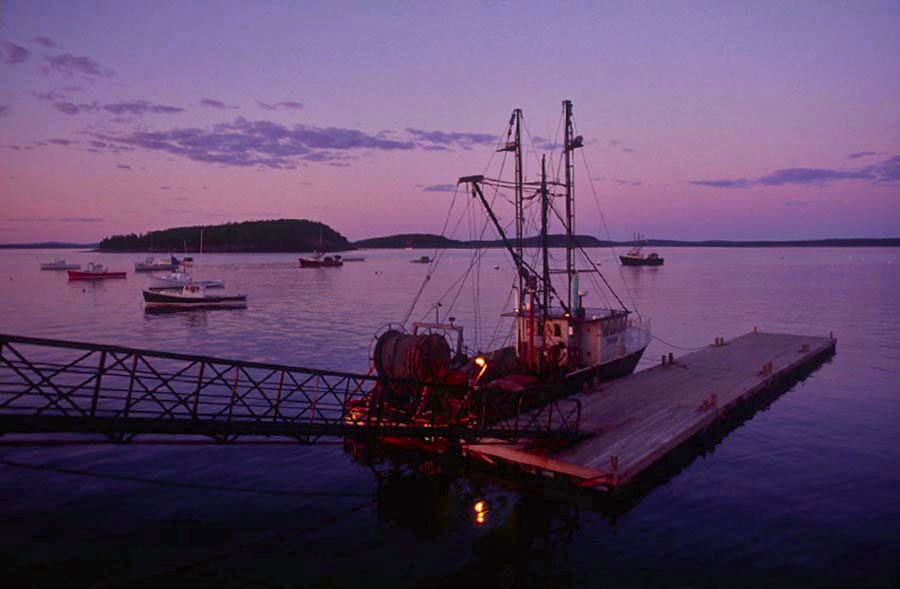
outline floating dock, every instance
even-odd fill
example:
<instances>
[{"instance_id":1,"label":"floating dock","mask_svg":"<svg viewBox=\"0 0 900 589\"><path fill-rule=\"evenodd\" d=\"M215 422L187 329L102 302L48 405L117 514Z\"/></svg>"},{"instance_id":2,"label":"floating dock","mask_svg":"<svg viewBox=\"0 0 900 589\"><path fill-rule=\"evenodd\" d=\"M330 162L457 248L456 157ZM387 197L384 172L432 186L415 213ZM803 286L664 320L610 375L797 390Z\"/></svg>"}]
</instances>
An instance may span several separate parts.
<instances>
[{"instance_id":1,"label":"floating dock","mask_svg":"<svg viewBox=\"0 0 900 589\"><path fill-rule=\"evenodd\" d=\"M465 447L467 455L490 464L514 465L529 473L568 479L579 486L614 488L626 484L684 442L697 435L747 401L787 381L804 375L818 362L834 353L836 344L835 337L810 337L754 331L731 340L717 339L714 345L678 358L667 357L664 363L571 396L581 402L580 431L585 436L565 448L548 451L539 445L524 443L509 445L482 443Z\"/></svg>"}]
</instances>

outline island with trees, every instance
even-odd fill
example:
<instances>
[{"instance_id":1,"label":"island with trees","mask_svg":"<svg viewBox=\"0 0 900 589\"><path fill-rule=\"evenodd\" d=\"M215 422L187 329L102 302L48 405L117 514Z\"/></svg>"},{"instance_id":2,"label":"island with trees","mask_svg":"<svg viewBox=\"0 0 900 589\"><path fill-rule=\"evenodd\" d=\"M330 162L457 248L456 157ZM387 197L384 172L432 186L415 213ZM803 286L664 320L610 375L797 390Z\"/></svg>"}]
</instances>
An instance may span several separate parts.
<instances>
[{"instance_id":1,"label":"island with trees","mask_svg":"<svg viewBox=\"0 0 900 589\"><path fill-rule=\"evenodd\" d=\"M364 239L353 242L326 224L312 220L280 219L229 223L217 225L178 227L139 234L116 235L102 239L98 247L99 251L122 252L198 252L206 252L336 252L358 249L460 249L505 247L502 240L459 240L429 233L405 233ZM651 247L900 247L900 238L838 238L807 240L715 240L695 241L652 239L642 240L641 244ZM633 242L602 240L590 235L575 235L575 241L578 246L588 248L630 246ZM562 234L547 235L548 246L554 248L565 247L566 236ZM540 237L531 235L523 240L524 248L540 247ZM35 247L26 243L8 247Z\"/></svg>"},{"instance_id":2,"label":"island with trees","mask_svg":"<svg viewBox=\"0 0 900 589\"><path fill-rule=\"evenodd\" d=\"M324 223L308 220L281 219L273 220L239 222L216 225L179 227L140 234L116 235L102 239L98 247L100 251L141 252L277 252L346 251L354 248L348 239Z\"/></svg>"}]
</instances>

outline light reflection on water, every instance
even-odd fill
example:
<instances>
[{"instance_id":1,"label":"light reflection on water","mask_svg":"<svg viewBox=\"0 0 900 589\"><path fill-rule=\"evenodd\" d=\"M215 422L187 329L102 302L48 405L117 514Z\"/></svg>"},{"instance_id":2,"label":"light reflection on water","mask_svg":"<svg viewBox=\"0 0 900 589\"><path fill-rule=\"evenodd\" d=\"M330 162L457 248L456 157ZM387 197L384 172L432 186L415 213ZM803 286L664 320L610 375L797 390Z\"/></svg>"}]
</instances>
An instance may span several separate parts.
<instances>
[{"instance_id":1,"label":"light reflection on water","mask_svg":"<svg viewBox=\"0 0 900 589\"><path fill-rule=\"evenodd\" d=\"M426 583L446 573L454 580L503 579L512 563L551 584L587 583L601 570L615 578L639 578L651 585L665 585L667 568L685 571L685 580L732 578L735 571L800 572L800 579L815 584L892 580L900 548L899 468L900 256L894 249L764 249L662 248L667 264L660 268L617 268L609 250L591 252L625 302L650 318L657 338L644 355L649 362L668 352L710 344L718 336L730 338L758 327L763 330L838 335L838 353L832 360L649 493L611 524L602 514L555 499L535 498L475 480L379 478L334 447L263 447L82 446L59 448L0 448L0 498L4 505L0 541L7 555L14 544L22 548L11 562L29 575L28 563L47 562L50 572L90 553L121 584L135 578L165 581L174 568L200 578L210 570L231 570L237 586L272 577L289 584L332 579L337 585L358 582L360 566L367 580ZM194 254L200 278L225 278L228 290L248 293L248 310L145 315L139 299L144 278L131 272L136 255L63 252L61 256L80 263L96 260L130 273L127 279L97 283L67 282L64 272L39 271L39 262L53 259L60 252L0 250L0 332L325 368L366 372L370 340L380 325L401 320L429 267L408 262L420 251L364 251L367 260L337 269L301 269L290 254ZM515 276L503 252L495 249L482 258L480 296L464 287L452 311L473 350L486 347ZM433 318L429 306L470 263L472 251L450 251L425 290L413 318ZM485 526L472 526L472 498L484 497L492 508ZM543 543L551 542L553 553L537 564L524 561ZM582 279L588 305L602 304L594 286ZM31 469L15 464L68 468L83 474ZM481 321L476 335L472 318L477 307ZM185 485L152 485L141 478ZM398 569L397 553L409 556Z\"/></svg>"}]
</instances>

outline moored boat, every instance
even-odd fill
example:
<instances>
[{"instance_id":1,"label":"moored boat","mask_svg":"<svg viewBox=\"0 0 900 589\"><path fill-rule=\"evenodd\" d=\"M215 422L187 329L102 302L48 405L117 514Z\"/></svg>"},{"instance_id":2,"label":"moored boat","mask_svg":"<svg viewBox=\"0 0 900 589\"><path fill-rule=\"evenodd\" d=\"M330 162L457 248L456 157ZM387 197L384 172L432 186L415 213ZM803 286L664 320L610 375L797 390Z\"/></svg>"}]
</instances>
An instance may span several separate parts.
<instances>
[{"instance_id":1,"label":"moored boat","mask_svg":"<svg viewBox=\"0 0 900 589\"><path fill-rule=\"evenodd\" d=\"M145 311L150 312L172 311L198 309L243 309L247 307L247 294L229 295L210 295L206 293L206 287L198 284L191 283L186 285L179 292L166 293L143 289L143 296L145 307Z\"/></svg>"},{"instance_id":2,"label":"moored boat","mask_svg":"<svg viewBox=\"0 0 900 589\"><path fill-rule=\"evenodd\" d=\"M411 263L416 263L427 264L431 262L432 261L430 257L426 255L415 259L411 260Z\"/></svg>"},{"instance_id":3,"label":"moored boat","mask_svg":"<svg viewBox=\"0 0 900 589\"><path fill-rule=\"evenodd\" d=\"M179 264L178 260L174 256L170 256L170 260L158 259L151 256L134 263L135 272L144 272L168 270L173 270L177 268Z\"/></svg>"},{"instance_id":4,"label":"moored boat","mask_svg":"<svg viewBox=\"0 0 900 589\"><path fill-rule=\"evenodd\" d=\"M321 253L318 258L315 255L311 258L299 257L299 262L301 267L313 267L317 268L332 267L339 267L343 265L343 259L340 255L328 256L321 256Z\"/></svg>"},{"instance_id":5,"label":"moored boat","mask_svg":"<svg viewBox=\"0 0 900 589\"><path fill-rule=\"evenodd\" d=\"M47 263L41 263L41 270L78 270L81 268L80 264L68 263L64 260L60 259L55 260L55 261Z\"/></svg>"},{"instance_id":6,"label":"moored boat","mask_svg":"<svg viewBox=\"0 0 900 589\"><path fill-rule=\"evenodd\" d=\"M86 280L109 279L123 279L127 277L127 272L112 272L104 265L96 263L89 263L84 271L76 270L67 270L69 280Z\"/></svg>"},{"instance_id":7,"label":"moored boat","mask_svg":"<svg viewBox=\"0 0 900 589\"><path fill-rule=\"evenodd\" d=\"M546 156L540 159L539 181L525 183L523 168L523 121L521 109L514 110L506 132L507 142L497 151L514 153L516 175L512 181L478 175L459 178L457 185L463 185L484 210L486 225L491 223L517 271L508 300L513 302L512 309L501 316L511 319L505 337L499 322L490 341L479 340L479 317L475 316L475 342L466 344L463 339L463 327L453 315L456 299L442 295L407 333L406 328L430 275L426 276L402 324L389 326L375 337L370 359L378 376L408 382L400 387L391 381L379 382L368 397L354 404L346 419L350 423L364 423L377 411L377 418L399 423L455 424L476 420L480 424L497 423L591 386L632 373L650 342L649 324L625 305L579 243L575 232L574 199L575 151L585 146L583 136L575 136L571 101L564 101L564 139L555 144L562 147L560 167L564 169L564 181L548 178ZM549 253L550 221L558 218L566 237L564 266ZM471 264L454 284L460 293L470 275L475 293L481 283L477 252ZM579 289L579 280L590 281L608 307L584 306L585 291ZM532 256L525 253L525 228L530 226L540 227L540 250ZM485 193L505 192L504 198L495 201L513 204L512 219L503 219ZM424 256L411 262L426 263L433 261ZM506 228L515 226L515 235L507 237ZM474 232L470 239L483 239L482 232ZM443 255L443 250L434 257L437 263Z\"/></svg>"},{"instance_id":8,"label":"moored boat","mask_svg":"<svg viewBox=\"0 0 900 589\"><path fill-rule=\"evenodd\" d=\"M147 288L150 290L156 290L179 289L192 282L208 288L225 288L224 280L193 280L190 274L184 271L176 271L164 274L155 274L150 276L147 282Z\"/></svg>"},{"instance_id":9,"label":"moored boat","mask_svg":"<svg viewBox=\"0 0 900 589\"><path fill-rule=\"evenodd\" d=\"M647 255L643 254L643 242L641 234L635 234L633 245L625 255L619 256L622 266L661 266L664 262L664 258L659 257L657 253L653 252Z\"/></svg>"}]
</instances>

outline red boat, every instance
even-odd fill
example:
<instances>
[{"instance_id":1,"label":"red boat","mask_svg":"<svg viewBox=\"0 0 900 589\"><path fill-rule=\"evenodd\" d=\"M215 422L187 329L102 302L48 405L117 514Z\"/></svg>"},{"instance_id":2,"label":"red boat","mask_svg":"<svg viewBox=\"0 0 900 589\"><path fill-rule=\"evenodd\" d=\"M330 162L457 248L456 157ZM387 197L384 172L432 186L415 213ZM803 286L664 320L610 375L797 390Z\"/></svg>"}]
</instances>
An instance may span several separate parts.
<instances>
[{"instance_id":1,"label":"red boat","mask_svg":"<svg viewBox=\"0 0 900 589\"><path fill-rule=\"evenodd\" d=\"M341 267L343 264L343 258L339 255L321 257L321 253L317 256L315 253L313 258L307 258L299 257L300 267Z\"/></svg>"},{"instance_id":2,"label":"red boat","mask_svg":"<svg viewBox=\"0 0 900 589\"><path fill-rule=\"evenodd\" d=\"M127 272L110 272L107 267L101 264L89 263L85 271L71 270L67 271L69 280L85 280L108 279L123 279L127 277Z\"/></svg>"}]
</instances>

